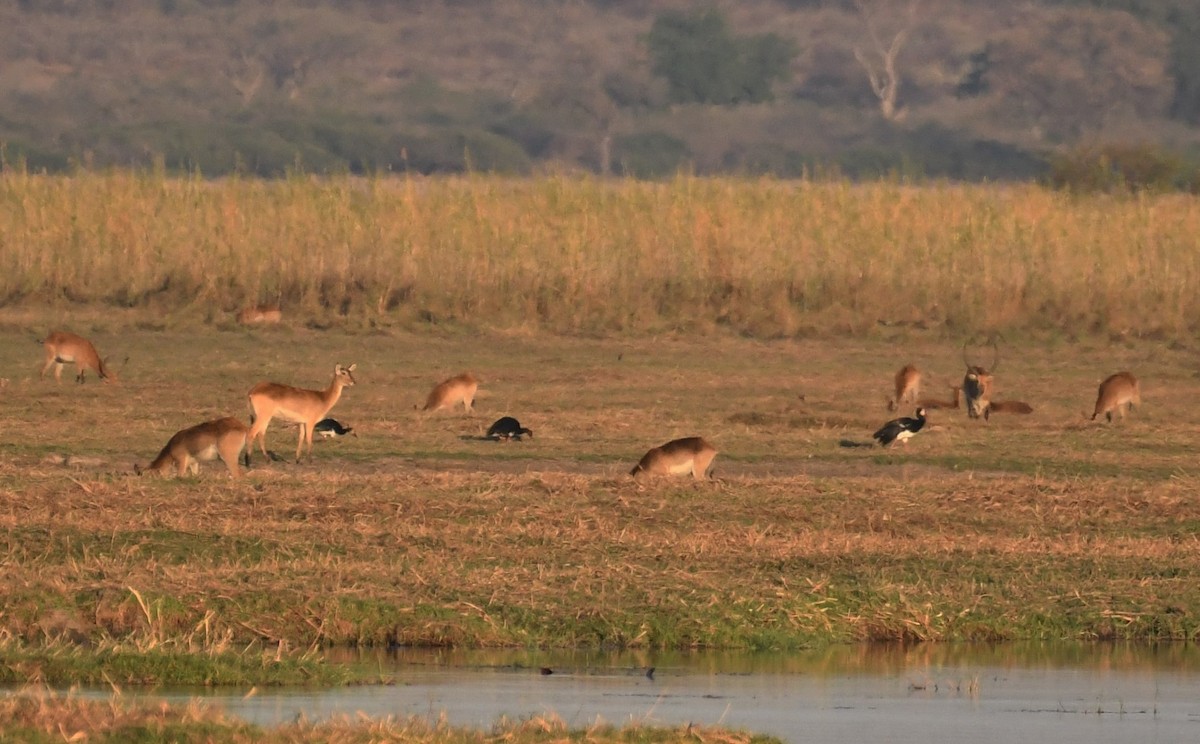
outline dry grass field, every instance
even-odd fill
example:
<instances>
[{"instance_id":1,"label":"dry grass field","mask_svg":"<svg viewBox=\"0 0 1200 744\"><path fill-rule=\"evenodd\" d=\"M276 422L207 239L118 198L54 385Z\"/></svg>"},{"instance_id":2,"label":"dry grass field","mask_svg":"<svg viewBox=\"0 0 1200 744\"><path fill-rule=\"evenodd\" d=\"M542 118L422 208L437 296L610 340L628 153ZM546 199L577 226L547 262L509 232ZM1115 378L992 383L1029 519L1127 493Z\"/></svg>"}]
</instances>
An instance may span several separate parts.
<instances>
[{"instance_id":1,"label":"dry grass field","mask_svg":"<svg viewBox=\"0 0 1200 744\"><path fill-rule=\"evenodd\" d=\"M0 377L6 434L0 445L0 647L8 680L263 682L282 658L311 662L308 650L331 644L377 644L789 648L839 642L1041 638L1194 638L1200 625L1200 509L1195 452L1200 443L1198 348L1186 343L1010 339L1001 346L997 397L1028 401L1035 413L972 421L961 411L932 411L927 429L897 449L839 446L844 441L865 443L885 419L893 372L910 361L925 370L927 395L962 381L961 341L906 330L891 337L760 342L725 334L585 338L514 332L423 333L315 331L296 319L275 327L150 330L92 316L71 329L89 335L122 377L118 384L41 380L37 325L12 314L0 332ZM134 475L177 430L210 418L247 415L246 390L263 379L316 388L326 386L336 363L359 365L333 415L360 436L318 442L311 463L293 464L297 430L272 422L266 441L285 461L267 463L257 452L249 476L236 484L216 462L183 479ZM634 484L627 471L651 445L699 434L718 447L715 483L676 479ZM1143 406L1113 425L1088 420L1099 380L1124 368L1143 379ZM475 414L416 412L432 384L467 369L482 381ZM536 434L522 442L480 441L490 422L508 413ZM227 675L211 666L230 655L250 661Z\"/></svg>"}]
</instances>

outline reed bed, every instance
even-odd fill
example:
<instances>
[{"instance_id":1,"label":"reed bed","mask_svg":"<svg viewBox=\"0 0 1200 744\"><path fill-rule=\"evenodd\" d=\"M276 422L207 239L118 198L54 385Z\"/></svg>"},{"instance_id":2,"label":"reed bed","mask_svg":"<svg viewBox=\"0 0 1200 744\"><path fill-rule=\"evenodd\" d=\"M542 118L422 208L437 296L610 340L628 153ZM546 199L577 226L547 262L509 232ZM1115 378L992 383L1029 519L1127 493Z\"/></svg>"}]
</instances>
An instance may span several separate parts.
<instances>
[{"instance_id":1,"label":"reed bed","mask_svg":"<svg viewBox=\"0 0 1200 744\"><path fill-rule=\"evenodd\" d=\"M293 177L278 181L170 177L158 172L82 172L61 178L9 169L0 174L0 300L10 307L71 309L117 307L144 310L166 320L197 317L212 321L249 302L279 302L295 317L353 325L394 326L435 323L577 332L733 331L762 337L866 332L881 322L976 330L1054 329L1073 333L1182 335L1200 328L1200 198L1184 195L1078 196L1030 185L904 184L679 177L664 184L558 175L519 180L479 175L460 177Z\"/></svg>"},{"instance_id":2,"label":"reed bed","mask_svg":"<svg viewBox=\"0 0 1200 744\"><path fill-rule=\"evenodd\" d=\"M0 697L0 727L6 740L32 743L72 741L206 742L210 744L297 744L305 742L344 744L428 743L433 744L487 744L494 741L521 744L578 741L605 743L634 742L646 743L699 742L706 744L777 744L778 738L714 727L694 726L669 727L631 723L618 727L598 722L588 727L570 727L560 718L548 714L521 720L498 720L489 730L450 726L444 719L432 720L418 716L371 719L364 716L338 718L322 722L299 721L270 729L246 724L198 702L182 705L127 701L118 694L108 700L89 699L73 694L57 694L37 686Z\"/></svg>"}]
</instances>

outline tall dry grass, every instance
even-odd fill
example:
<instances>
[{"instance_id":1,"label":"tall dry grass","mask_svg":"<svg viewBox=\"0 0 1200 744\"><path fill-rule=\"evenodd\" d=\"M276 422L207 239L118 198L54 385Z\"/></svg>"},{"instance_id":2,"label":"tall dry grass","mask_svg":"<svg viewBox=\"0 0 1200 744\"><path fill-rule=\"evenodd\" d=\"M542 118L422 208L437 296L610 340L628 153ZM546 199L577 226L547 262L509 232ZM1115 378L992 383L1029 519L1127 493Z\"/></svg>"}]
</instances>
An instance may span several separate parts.
<instances>
[{"instance_id":1,"label":"tall dry grass","mask_svg":"<svg viewBox=\"0 0 1200 744\"><path fill-rule=\"evenodd\" d=\"M861 332L881 321L971 329L1057 328L1075 332L1181 334L1200 328L1200 198L1192 196L1074 196L1031 185L993 186L678 178L666 184L556 176L517 180L475 175L430 179L400 177L209 181L144 172L79 173L66 178L9 170L0 175L0 299L10 305L112 305L172 313L199 312L210 318L248 302L278 300L293 313L401 324L418 319L569 331L735 330L761 336L817 332Z\"/></svg>"}]
</instances>

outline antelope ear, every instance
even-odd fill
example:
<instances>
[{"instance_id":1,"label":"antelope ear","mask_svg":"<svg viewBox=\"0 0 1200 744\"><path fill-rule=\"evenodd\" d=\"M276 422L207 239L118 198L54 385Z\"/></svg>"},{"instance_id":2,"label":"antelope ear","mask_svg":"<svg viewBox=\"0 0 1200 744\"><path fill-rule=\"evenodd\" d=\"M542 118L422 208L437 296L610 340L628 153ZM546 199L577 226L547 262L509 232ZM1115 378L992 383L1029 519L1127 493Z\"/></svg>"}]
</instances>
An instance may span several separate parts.
<instances>
[{"instance_id":1,"label":"antelope ear","mask_svg":"<svg viewBox=\"0 0 1200 744\"><path fill-rule=\"evenodd\" d=\"M356 369L357 365L356 363L352 363L347 369L347 371L352 372Z\"/></svg>"}]
</instances>

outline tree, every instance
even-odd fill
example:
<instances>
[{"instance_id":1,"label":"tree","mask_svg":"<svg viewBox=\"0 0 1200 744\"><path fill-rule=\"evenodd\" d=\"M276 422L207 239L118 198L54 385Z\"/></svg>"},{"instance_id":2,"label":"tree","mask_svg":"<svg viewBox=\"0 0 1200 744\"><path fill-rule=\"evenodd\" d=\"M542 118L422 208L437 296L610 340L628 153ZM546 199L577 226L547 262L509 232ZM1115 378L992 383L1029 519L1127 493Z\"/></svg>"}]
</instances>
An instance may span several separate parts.
<instances>
[{"instance_id":1,"label":"tree","mask_svg":"<svg viewBox=\"0 0 1200 744\"><path fill-rule=\"evenodd\" d=\"M1169 71L1174 79L1174 90L1170 111L1171 117L1193 124L1200 124L1200 10L1193 9L1186 11L1181 9L1171 14L1169 26L1173 31L1170 53Z\"/></svg>"},{"instance_id":2,"label":"tree","mask_svg":"<svg viewBox=\"0 0 1200 744\"><path fill-rule=\"evenodd\" d=\"M888 121L897 121L904 117L905 111L898 103L901 78L896 62L916 22L920 0L908 0L904 17L898 21L898 28L889 34L891 40L886 44L880 34L880 25L886 21L880 18L887 9L888 3L875 3L870 6L866 0L855 0L855 5L864 23L871 46L867 52L859 45L854 50L856 58L866 71L870 85L879 102L881 115Z\"/></svg>"},{"instance_id":3,"label":"tree","mask_svg":"<svg viewBox=\"0 0 1200 744\"><path fill-rule=\"evenodd\" d=\"M777 81L786 79L795 50L790 42L774 34L738 37L731 33L723 16L717 9L710 9L691 13L668 12L658 16L652 26L647 41L653 60L653 72L667 80L669 100L676 103L702 103L727 105L772 101L771 87Z\"/></svg>"}]
</instances>

